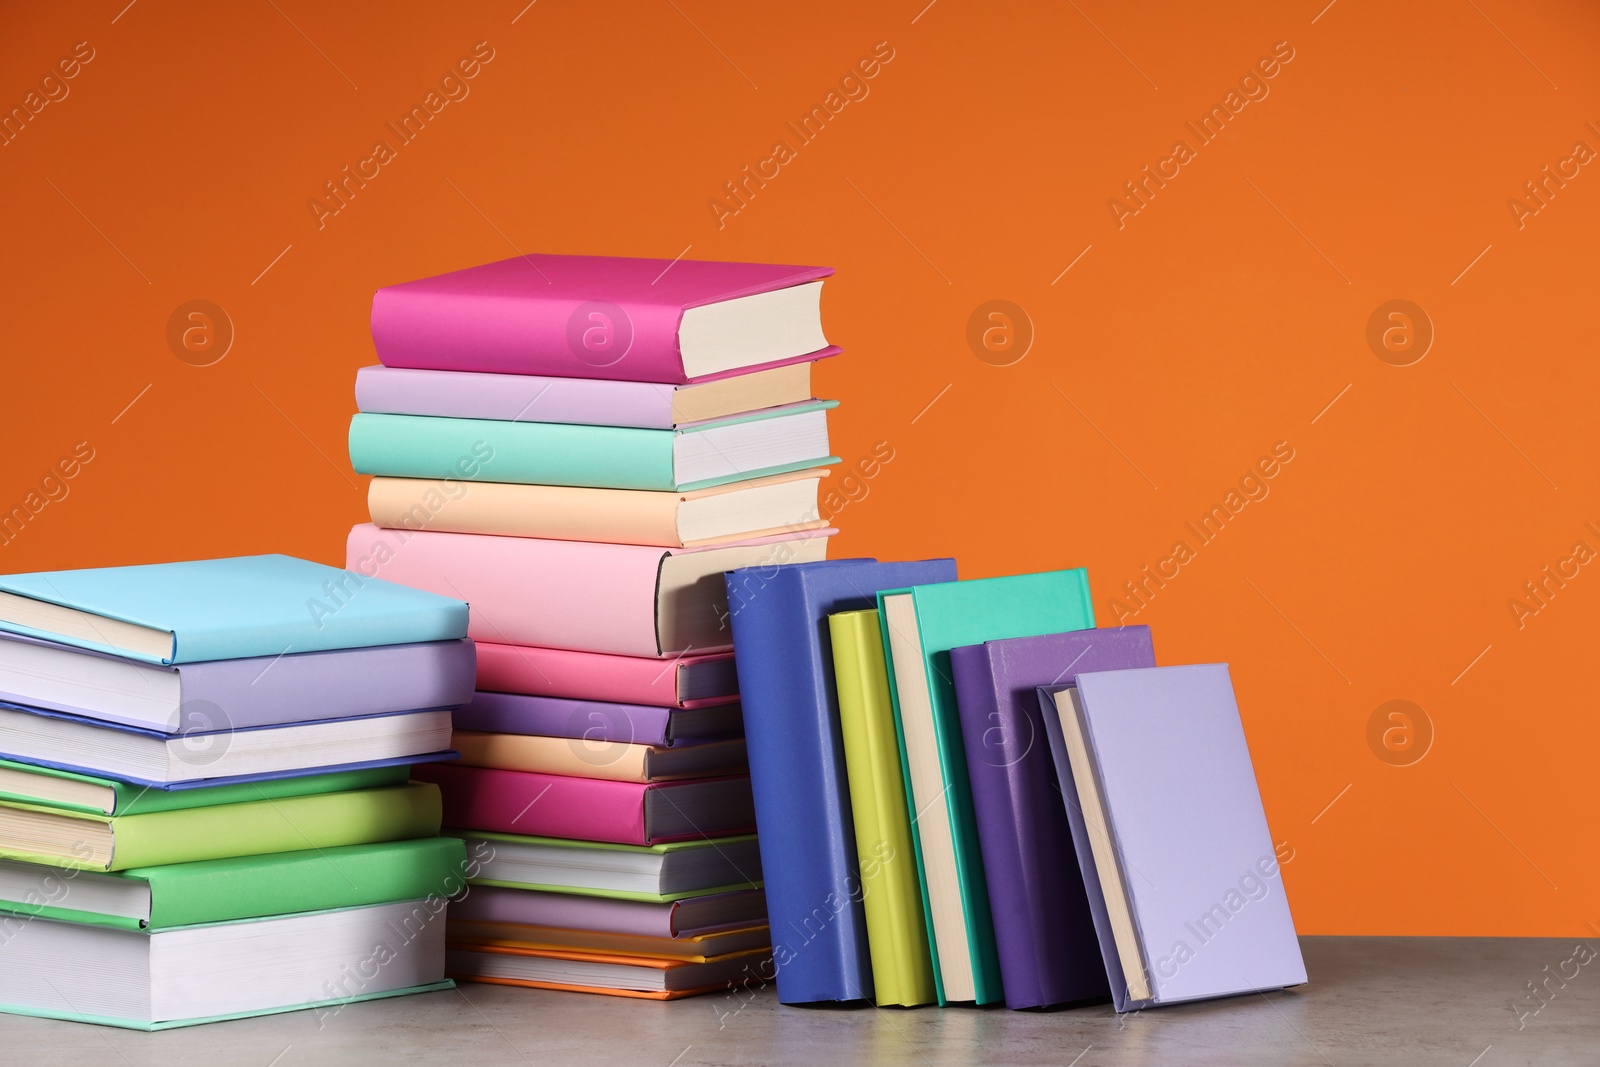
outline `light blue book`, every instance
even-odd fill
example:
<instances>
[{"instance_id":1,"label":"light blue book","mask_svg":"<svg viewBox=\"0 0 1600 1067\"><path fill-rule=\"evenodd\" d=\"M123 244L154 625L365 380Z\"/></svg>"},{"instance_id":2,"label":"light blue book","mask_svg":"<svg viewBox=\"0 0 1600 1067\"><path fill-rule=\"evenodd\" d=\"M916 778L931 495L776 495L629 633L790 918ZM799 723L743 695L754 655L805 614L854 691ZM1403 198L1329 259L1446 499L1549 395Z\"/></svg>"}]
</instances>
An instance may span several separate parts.
<instances>
[{"instance_id":1,"label":"light blue book","mask_svg":"<svg viewBox=\"0 0 1600 1067\"><path fill-rule=\"evenodd\" d=\"M462 601L288 556L258 556L0 576L0 630L163 665L457 639L466 635L469 608Z\"/></svg>"},{"instance_id":2,"label":"light blue book","mask_svg":"<svg viewBox=\"0 0 1600 1067\"><path fill-rule=\"evenodd\" d=\"M1305 969L1226 664L1206 664L1079 673L1073 686L1039 688L1043 716L1115 1006L1118 1011L1282 988L1306 982Z\"/></svg>"}]
</instances>

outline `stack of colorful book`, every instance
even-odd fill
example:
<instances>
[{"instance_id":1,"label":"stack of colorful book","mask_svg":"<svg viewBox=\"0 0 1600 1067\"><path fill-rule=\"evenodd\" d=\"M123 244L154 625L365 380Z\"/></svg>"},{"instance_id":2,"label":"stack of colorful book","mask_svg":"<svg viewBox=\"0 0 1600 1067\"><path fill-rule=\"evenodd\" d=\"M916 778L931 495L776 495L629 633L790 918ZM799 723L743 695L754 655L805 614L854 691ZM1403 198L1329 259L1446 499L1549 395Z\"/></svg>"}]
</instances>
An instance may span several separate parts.
<instances>
[{"instance_id":1,"label":"stack of colorful book","mask_svg":"<svg viewBox=\"0 0 1600 1067\"><path fill-rule=\"evenodd\" d=\"M351 1001L445 987L443 911L465 876L464 848L440 836L441 802L437 785L409 781L410 764L449 758L450 710L470 698L475 662L464 603L282 555L0 576L0 1010L146 1029L314 1007L330 1012Z\"/></svg>"},{"instance_id":2,"label":"stack of colorful book","mask_svg":"<svg viewBox=\"0 0 1600 1067\"><path fill-rule=\"evenodd\" d=\"M829 269L678 261L532 255L379 290L372 308L373 339L382 364L360 370L349 446L356 471L372 475L369 523L354 528L347 543L349 567L468 601L479 657L478 694L454 722L462 763L418 772L443 788L446 825L468 840L473 888L452 913L449 970L458 978L666 999L727 985L766 956L769 944L723 572L823 559L832 529L818 517L818 493L829 455L826 402L812 397L811 364L834 353L820 329L820 289Z\"/></svg>"},{"instance_id":3,"label":"stack of colorful book","mask_svg":"<svg viewBox=\"0 0 1600 1067\"><path fill-rule=\"evenodd\" d=\"M1149 629L1139 625L1095 630L1087 574L1081 569L958 581L953 560L894 563L846 560L784 566L762 573L763 595L738 604L733 624L774 943L775 980L782 1003L864 1000L897 1005L998 1002L1016 1010L1111 999L1118 1011L1282 988L1307 980L1279 869L1286 858L1269 833L1226 664L1157 667ZM726 579L731 595L756 575L735 570Z\"/></svg>"}]
</instances>

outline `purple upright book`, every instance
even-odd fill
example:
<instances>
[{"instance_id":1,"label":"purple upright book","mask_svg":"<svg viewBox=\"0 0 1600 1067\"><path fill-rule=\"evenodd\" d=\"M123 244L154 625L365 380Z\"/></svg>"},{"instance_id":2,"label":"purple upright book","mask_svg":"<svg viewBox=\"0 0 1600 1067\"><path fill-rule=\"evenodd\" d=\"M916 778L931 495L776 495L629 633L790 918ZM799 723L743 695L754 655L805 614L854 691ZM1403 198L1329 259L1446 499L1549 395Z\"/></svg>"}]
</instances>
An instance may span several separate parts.
<instances>
[{"instance_id":1,"label":"purple upright book","mask_svg":"<svg viewBox=\"0 0 1600 1067\"><path fill-rule=\"evenodd\" d=\"M1077 674L1075 686L1042 688L1040 694L1052 750L1067 802L1065 806L1117 1011L1289 987L1306 982L1306 974L1282 879L1277 851L1267 824L1227 665L1207 664Z\"/></svg>"},{"instance_id":2,"label":"purple upright book","mask_svg":"<svg viewBox=\"0 0 1600 1067\"><path fill-rule=\"evenodd\" d=\"M1129 626L999 640L952 649L951 660L985 874L988 883L1005 1000L1009 1009L1033 1008L1106 997L1109 990L1096 933L1046 739L1038 693L1038 687L1070 683L1079 671L1102 671L1155 666L1149 627Z\"/></svg>"},{"instance_id":3,"label":"purple upright book","mask_svg":"<svg viewBox=\"0 0 1600 1067\"><path fill-rule=\"evenodd\" d=\"M467 705L454 711L454 727L459 730L567 738L657 746L741 737L743 733L742 709L737 702L690 708L665 707L477 691Z\"/></svg>"}]
</instances>

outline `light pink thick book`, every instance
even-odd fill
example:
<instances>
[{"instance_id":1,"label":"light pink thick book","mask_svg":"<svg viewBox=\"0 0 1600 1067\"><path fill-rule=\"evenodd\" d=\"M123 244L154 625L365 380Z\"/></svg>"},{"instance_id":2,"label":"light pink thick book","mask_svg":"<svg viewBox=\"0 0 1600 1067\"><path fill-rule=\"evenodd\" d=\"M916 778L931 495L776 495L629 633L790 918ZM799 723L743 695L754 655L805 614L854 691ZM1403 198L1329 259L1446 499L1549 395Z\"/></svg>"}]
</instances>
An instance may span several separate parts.
<instances>
[{"instance_id":1,"label":"light pink thick book","mask_svg":"<svg viewBox=\"0 0 1600 1067\"><path fill-rule=\"evenodd\" d=\"M734 569L823 560L832 528L712 547L688 549L387 529L364 523L353 528L347 541L347 568L362 574L464 600L470 605L469 635L477 640L633 656L661 657L689 651L717 651L731 646L726 587L720 575Z\"/></svg>"},{"instance_id":2,"label":"light pink thick book","mask_svg":"<svg viewBox=\"0 0 1600 1067\"><path fill-rule=\"evenodd\" d=\"M384 366L683 384L833 354L820 323L820 288L832 268L679 260L547 255L527 255L380 289L374 296L371 323L374 345Z\"/></svg>"},{"instance_id":3,"label":"light pink thick book","mask_svg":"<svg viewBox=\"0 0 1600 1067\"><path fill-rule=\"evenodd\" d=\"M754 811L748 776L742 776L647 784L440 764L414 766L413 778L437 784L442 794L444 823L452 828L634 845L726 836L754 831Z\"/></svg>"},{"instance_id":4,"label":"light pink thick book","mask_svg":"<svg viewBox=\"0 0 1600 1067\"><path fill-rule=\"evenodd\" d=\"M540 647L477 642L477 688L482 691L654 706L691 708L731 702L739 695L733 652L685 655L665 661L654 657L631 657Z\"/></svg>"}]
</instances>

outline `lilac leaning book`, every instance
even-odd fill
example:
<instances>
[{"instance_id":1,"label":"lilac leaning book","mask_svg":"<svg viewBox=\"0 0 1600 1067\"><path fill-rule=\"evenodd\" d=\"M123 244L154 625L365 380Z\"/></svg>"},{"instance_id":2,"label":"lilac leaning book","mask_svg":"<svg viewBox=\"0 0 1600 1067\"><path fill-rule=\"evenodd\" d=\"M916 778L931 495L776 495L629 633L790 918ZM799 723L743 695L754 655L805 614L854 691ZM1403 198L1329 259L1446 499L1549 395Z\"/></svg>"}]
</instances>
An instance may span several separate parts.
<instances>
[{"instance_id":1,"label":"lilac leaning book","mask_svg":"<svg viewBox=\"0 0 1600 1067\"><path fill-rule=\"evenodd\" d=\"M0 635L0 700L79 715L111 723L171 733L253 728L294 722L458 706L472 697L476 671L475 647L469 639L396 644L164 666L21 635L5 634Z\"/></svg>"},{"instance_id":2,"label":"lilac leaning book","mask_svg":"<svg viewBox=\"0 0 1600 1067\"><path fill-rule=\"evenodd\" d=\"M640 901L474 884L465 896L450 903L449 920L539 926L661 938L694 936L720 930L766 924L765 892L755 889L701 895L670 902Z\"/></svg>"},{"instance_id":3,"label":"lilac leaning book","mask_svg":"<svg viewBox=\"0 0 1600 1067\"><path fill-rule=\"evenodd\" d=\"M1118 1011L1288 987L1306 982L1305 970L1226 664L1079 673L1074 686L1040 688L1044 716L1115 1006Z\"/></svg>"},{"instance_id":4,"label":"lilac leaning book","mask_svg":"<svg viewBox=\"0 0 1600 1067\"><path fill-rule=\"evenodd\" d=\"M662 707L503 693L480 692L473 694L470 703L454 712L454 725L457 730L570 738L658 746L684 742L743 737L742 710L737 702L693 708Z\"/></svg>"},{"instance_id":5,"label":"lilac leaning book","mask_svg":"<svg viewBox=\"0 0 1600 1067\"><path fill-rule=\"evenodd\" d=\"M1155 666L1149 627L1129 626L999 640L952 649L950 655L985 874L988 882L1005 1002L1012 1009L1041 1007L1105 997L1109 991L1095 930L1048 747L1038 687L1071 683L1078 673Z\"/></svg>"}]
</instances>

